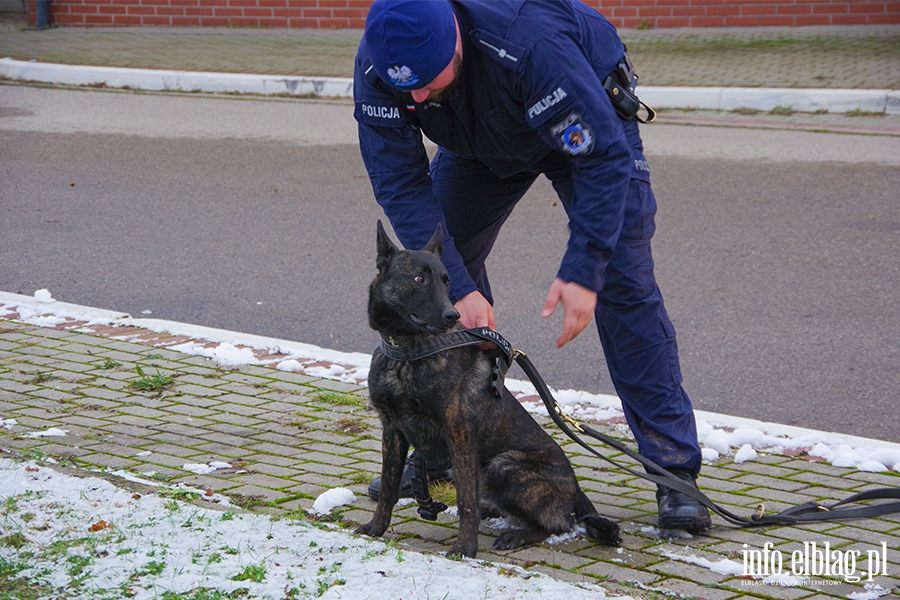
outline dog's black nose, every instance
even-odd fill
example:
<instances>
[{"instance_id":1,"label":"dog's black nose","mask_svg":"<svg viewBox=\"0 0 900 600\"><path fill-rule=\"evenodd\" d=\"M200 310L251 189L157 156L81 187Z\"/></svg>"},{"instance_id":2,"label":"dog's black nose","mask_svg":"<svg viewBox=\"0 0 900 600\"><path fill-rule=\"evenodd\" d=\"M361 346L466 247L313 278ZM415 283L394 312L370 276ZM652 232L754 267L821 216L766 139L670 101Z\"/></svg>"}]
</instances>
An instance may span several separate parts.
<instances>
[{"instance_id":1,"label":"dog's black nose","mask_svg":"<svg viewBox=\"0 0 900 600\"><path fill-rule=\"evenodd\" d=\"M444 321L449 325L452 325L456 323L460 317L460 315L458 311L452 308L451 308L444 311L443 316Z\"/></svg>"}]
</instances>

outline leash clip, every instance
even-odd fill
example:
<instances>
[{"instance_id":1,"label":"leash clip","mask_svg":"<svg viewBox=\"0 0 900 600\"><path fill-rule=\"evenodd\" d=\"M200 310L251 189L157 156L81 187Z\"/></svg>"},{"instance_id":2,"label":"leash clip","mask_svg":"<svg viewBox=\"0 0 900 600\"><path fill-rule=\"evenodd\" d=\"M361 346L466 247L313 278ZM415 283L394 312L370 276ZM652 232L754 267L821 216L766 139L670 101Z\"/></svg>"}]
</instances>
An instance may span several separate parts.
<instances>
[{"instance_id":1,"label":"leash clip","mask_svg":"<svg viewBox=\"0 0 900 600\"><path fill-rule=\"evenodd\" d=\"M555 410L562 420L571 426L580 433L584 433L584 429L583 429L578 421L571 416L563 412L562 408L557 402L555 405Z\"/></svg>"},{"instance_id":2,"label":"leash clip","mask_svg":"<svg viewBox=\"0 0 900 600\"><path fill-rule=\"evenodd\" d=\"M765 512L765 505L764 503L760 503L757 508L757 510L753 517L754 520L758 520L762 519Z\"/></svg>"}]
</instances>

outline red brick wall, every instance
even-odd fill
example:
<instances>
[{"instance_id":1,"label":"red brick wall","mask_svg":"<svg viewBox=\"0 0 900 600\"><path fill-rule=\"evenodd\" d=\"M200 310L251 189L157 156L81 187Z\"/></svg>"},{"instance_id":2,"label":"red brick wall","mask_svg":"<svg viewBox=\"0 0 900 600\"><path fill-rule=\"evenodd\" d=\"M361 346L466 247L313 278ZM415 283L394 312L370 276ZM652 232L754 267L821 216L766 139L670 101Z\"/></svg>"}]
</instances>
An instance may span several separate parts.
<instances>
[{"instance_id":1,"label":"red brick wall","mask_svg":"<svg viewBox=\"0 0 900 600\"><path fill-rule=\"evenodd\" d=\"M51 22L60 26L119 26L138 25L266 27L362 28L370 0L51 0ZM900 0L582 0L609 18L616 27L629 28L639 26L658 27L771 26L885 24L900 24ZM34 23L34 0L28 0L29 17Z\"/></svg>"}]
</instances>

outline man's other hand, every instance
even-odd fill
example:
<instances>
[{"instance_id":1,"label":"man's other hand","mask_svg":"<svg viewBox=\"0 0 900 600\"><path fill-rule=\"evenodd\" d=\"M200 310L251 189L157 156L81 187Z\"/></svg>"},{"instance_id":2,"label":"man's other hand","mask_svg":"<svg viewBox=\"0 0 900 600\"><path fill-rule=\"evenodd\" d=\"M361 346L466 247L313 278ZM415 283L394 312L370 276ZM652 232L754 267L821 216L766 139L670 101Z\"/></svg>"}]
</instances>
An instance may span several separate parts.
<instances>
[{"instance_id":1,"label":"man's other hand","mask_svg":"<svg viewBox=\"0 0 900 600\"><path fill-rule=\"evenodd\" d=\"M590 322L593 316L597 301L597 293L575 283L556 278L551 285L541 316L547 318L553 314L557 305L561 303L564 309L563 330L562 334L557 340L557 347L561 348L567 343L579 335Z\"/></svg>"}]
</instances>

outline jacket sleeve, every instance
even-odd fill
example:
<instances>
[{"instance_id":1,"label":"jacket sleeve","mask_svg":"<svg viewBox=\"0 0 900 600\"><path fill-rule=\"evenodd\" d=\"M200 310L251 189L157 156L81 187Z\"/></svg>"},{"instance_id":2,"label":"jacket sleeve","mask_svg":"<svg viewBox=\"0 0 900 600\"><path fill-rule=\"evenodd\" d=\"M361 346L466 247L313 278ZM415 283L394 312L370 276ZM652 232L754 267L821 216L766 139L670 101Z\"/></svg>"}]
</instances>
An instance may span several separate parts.
<instances>
[{"instance_id":1,"label":"jacket sleeve","mask_svg":"<svg viewBox=\"0 0 900 600\"><path fill-rule=\"evenodd\" d=\"M558 272L558 277L596 291L602 290L605 270L621 233L625 209L625 201L631 178L633 160L622 122L615 111L601 83L622 55L621 43L611 44L603 58L591 58L587 49L570 36L556 35L543 38L532 48L521 78L521 97L525 98L525 119L547 145L572 156L574 199L567 208L570 234L568 244Z\"/></svg>"},{"instance_id":2,"label":"jacket sleeve","mask_svg":"<svg viewBox=\"0 0 900 600\"><path fill-rule=\"evenodd\" d=\"M419 128L410 121L406 108L400 100L381 90L365 77L364 71L358 65L354 83L355 117L357 121L361 155L377 201L383 209L401 243L408 249L424 248L440 223L444 228L443 260L451 280L451 301L456 301L477 288L468 273L447 229L441 208L433 192L428 159Z\"/></svg>"}]
</instances>

